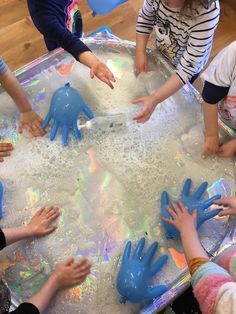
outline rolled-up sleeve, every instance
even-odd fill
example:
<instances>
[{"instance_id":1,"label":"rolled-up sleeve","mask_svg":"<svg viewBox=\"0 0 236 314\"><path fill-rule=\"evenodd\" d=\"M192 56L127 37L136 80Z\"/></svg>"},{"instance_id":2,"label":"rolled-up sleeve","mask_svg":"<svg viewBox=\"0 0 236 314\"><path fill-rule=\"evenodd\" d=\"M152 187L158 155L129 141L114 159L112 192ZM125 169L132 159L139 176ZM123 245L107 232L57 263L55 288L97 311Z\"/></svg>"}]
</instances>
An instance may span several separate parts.
<instances>
[{"instance_id":1,"label":"rolled-up sleeve","mask_svg":"<svg viewBox=\"0 0 236 314\"><path fill-rule=\"evenodd\" d=\"M2 57L0 57L0 74L4 74L8 69L8 67L6 63L4 61Z\"/></svg>"}]
</instances>

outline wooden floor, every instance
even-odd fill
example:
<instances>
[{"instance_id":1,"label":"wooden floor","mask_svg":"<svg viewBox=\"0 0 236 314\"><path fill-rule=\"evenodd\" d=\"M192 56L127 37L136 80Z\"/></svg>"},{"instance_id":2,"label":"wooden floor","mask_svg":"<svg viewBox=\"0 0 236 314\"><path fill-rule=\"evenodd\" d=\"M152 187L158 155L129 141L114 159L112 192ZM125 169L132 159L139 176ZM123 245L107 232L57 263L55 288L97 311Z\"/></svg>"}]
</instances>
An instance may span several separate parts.
<instances>
[{"instance_id":1,"label":"wooden floor","mask_svg":"<svg viewBox=\"0 0 236 314\"><path fill-rule=\"evenodd\" d=\"M0 53L13 71L47 52L41 35L35 28L29 16L27 8L26 0L0 0ZM81 10L83 17L85 35L104 25L108 25L116 35L122 38L135 41L135 26L138 12L144 0L131 0L119 7L110 14L106 16L102 16L92 17L91 13L86 0L79 0ZM213 56L226 45L236 39L236 0L223 0L221 5L222 11L220 24L216 32L212 53Z\"/></svg>"}]
</instances>

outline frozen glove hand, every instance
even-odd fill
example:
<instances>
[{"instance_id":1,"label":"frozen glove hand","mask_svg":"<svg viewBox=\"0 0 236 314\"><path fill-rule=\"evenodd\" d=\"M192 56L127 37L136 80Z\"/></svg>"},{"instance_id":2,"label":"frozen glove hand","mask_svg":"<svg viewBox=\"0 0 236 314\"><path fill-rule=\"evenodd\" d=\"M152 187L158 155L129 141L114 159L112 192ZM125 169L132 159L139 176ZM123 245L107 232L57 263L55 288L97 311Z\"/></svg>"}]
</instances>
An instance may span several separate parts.
<instances>
[{"instance_id":1,"label":"frozen glove hand","mask_svg":"<svg viewBox=\"0 0 236 314\"><path fill-rule=\"evenodd\" d=\"M207 220L212 218L218 214L222 209L217 209L207 212L204 211L213 204L215 200L222 198L219 194L215 195L209 199L205 200L200 200L202 196L205 192L207 188L208 184L207 182L202 183L197 190L197 191L190 195L191 179L187 179L184 183L179 199L182 201L187 208L190 214L192 214L195 208L197 211L197 229ZM167 206L172 207L169 199L168 192L164 191L161 197L161 213L162 217L171 219L171 216L167 210ZM162 222L166 231L166 238L178 238L180 235L179 231L172 225L165 221Z\"/></svg>"},{"instance_id":2,"label":"frozen glove hand","mask_svg":"<svg viewBox=\"0 0 236 314\"><path fill-rule=\"evenodd\" d=\"M0 180L0 220L2 218L3 214L3 200L4 188L2 183Z\"/></svg>"},{"instance_id":3,"label":"frozen glove hand","mask_svg":"<svg viewBox=\"0 0 236 314\"><path fill-rule=\"evenodd\" d=\"M50 109L42 125L42 128L45 129L49 123L51 119L54 119L53 125L52 125L50 133L50 140L54 140L58 129L60 126L62 129L62 138L64 145L68 144L69 131L73 128L74 136L79 140L81 139L81 135L79 130L77 126L77 121L80 114L83 113L90 119L95 118L92 112L85 103L79 93L67 83L64 87L58 89L54 94L51 101Z\"/></svg>"},{"instance_id":4,"label":"frozen glove hand","mask_svg":"<svg viewBox=\"0 0 236 314\"><path fill-rule=\"evenodd\" d=\"M110 13L110 12L118 6L127 1L128 0L105 0L101 1L93 0L87 0L89 6L93 12L93 16L98 15L96 14L101 14L101 15Z\"/></svg>"},{"instance_id":5,"label":"frozen glove hand","mask_svg":"<svg viewBox=\"0 0 236 314\"><path fill-rule=\"evenodd\" d=\"M120 302L125 304L126 300L136 303L141 302L146 300L150 300L161 295L168 290L167 285L159 285L153 288L149 287L149 283L152 278L162 267L166 263L168 256L164 255L151 265L152 260L156 252L158 246L158 242L154 242L149 248L145 255L141 254L145 245L145 239L141 238L133 254L132 258L130 258L131 250L131 242L129 241L126 245L117 279L117 289L121 296Z\"/></svg>"}]
</instances>

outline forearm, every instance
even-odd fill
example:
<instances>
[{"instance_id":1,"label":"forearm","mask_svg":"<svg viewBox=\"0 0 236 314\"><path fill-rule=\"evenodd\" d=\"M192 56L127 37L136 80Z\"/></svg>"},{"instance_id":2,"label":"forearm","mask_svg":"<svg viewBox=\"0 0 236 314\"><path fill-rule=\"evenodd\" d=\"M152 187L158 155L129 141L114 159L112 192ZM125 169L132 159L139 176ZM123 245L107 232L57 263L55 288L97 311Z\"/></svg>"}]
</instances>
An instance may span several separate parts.
<instances>
[{"instance_id":1,"label":"forearm","mask_svg":"<svg viewBox=\"0 0 236 314\"><path fill-rule=\"evenodd\" d=\"M93 53L89 51L87 51L80 53L78 56L78 60L83 64L90 68L94 66L95 64L100 62L97 58Z\"/></svg>"},{"instance_id":2,"label":"forearm","mask_svg":"<svg viewBox=\"0 0 236 314\"><path fill-rule=\"evenodd\" d=\"M3 232L5 236L6 242L6 246L7 246L16 242L30 237L33 236L33 235L29 228L24 226L22 227L10 228L2 229Z\"/></svg>"},{"instance_id":3,"label":"forearm","mask_svg":"<svg viewBox=\"0 0 236 314\"><path fill-rule=\"evenodd\" d=\"M40 290L39 292L38 292L34 295L27 301L37 307L40 313L42 313L50 303L57 292L59 288L57 283L55 279L52 275Z\"/></svg>"},{"instance_id":4,"label":"forearm","mask_svg":"<svg viewBox=\"0 0 236 314\"><path fill-rule=\"evenodd\" d=\"M185 256L188 264L192 259L200 257L204 258L208 258L208 257L201 244L199 239L198 234L196 229L193 229L190 235L189 231L184 231L180 233L181 235L181 239L184 250Z\"/></svg>"},{"instance_id":5,"label":"forearm","mask_svg":"<svg viewBox=\"0 0 236 314\"><path fill-rule=\"evenodd\" d=\"M8 70L4 74L0 75L0 82L4 88L12 98L16 104L18 108L21 113L26 112L32 110L30 103L29 103L23 90L16 78L11 72L12 71Z\"/></svg>"},{"instance_id":6,"label":"forearm","mask_svg":"<svg viewBox=\"0 0 236 314\"><path fill-rule=\"evenodd\" d=\"M156 98L156 103L159 103L163 101L174 94L176 92L183 86L183 84L179 77L175 72L162 86L161 88L157 90L154 94L155 100Z\"/></svg>"},{"instance_id":7,"label":"forearm","mask_svg":"<svg viewBox=\"0 0 236 314\"><path fill-rule=\"evenodd\" d=\"M202 108L203 110L204 121L205 127L205 136L218 136L218 108L217 104L214 105L203 102Z\"/></svg>"},{"instance_id":8,"label":"forearm","mask_svg":"<svg viewBox=\"0 0 236 314\"><path fill-rule=\"evenodd\" d=\"M136 53L139 52L146 52L146 49L148 41L150 35L147 35L136 33Z\"/></svg>"}]
</instances>

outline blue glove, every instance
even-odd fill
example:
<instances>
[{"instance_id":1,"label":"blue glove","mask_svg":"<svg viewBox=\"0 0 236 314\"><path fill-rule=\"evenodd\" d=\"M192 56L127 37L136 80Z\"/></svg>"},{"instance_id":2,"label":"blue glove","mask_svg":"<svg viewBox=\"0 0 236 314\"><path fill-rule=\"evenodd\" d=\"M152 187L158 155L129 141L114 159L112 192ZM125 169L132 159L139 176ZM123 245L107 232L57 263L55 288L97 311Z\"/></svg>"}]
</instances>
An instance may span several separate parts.
<instances>
[{"instance_id":1,"label":"blue glove","mask_svg":"<svg viewBox=\"0 0 236 314\"><path fill-rule=\"evenodd\" d=\"M73 128L74 136L79 140L81 139L81 135L79 130L77 126L77 121L80 114L83 113L90 119L95 118L92 112L85 103L78 91L71 87L68 82L64 87L58 89L53 95L51 102L49 111L42 125L43 129L47 127L51 119L54 119L53 125L52 125L50 133L50 140L53 140L55 138L59 125L62 129L62 138L64 145L68 144L69 131Z\"/></svg>"},{"instance_id":2,"label":"blue glove","mask_svg":"<svg viewBox=\"0 0 236 314\"><path fill-rule=\"evenodd\" d=\"M92 15L94 16L98 14L103 15L103 14L107 14L109 13L118 6L125 2L129 1L127 0L99 0L101 1L95 0L87 0L89 6L93 12Z\"/></svg>"},{"instance_id":3,"label":"blue glove","mask_svg":"<svg viewBox=\"0 0 236 314\"><path fill-rule=\"evenodd\" d=\"M215 195L209 199L202 201L200 200L202 196L205 192L207 188L208 184L207 182L202 183L197 190L197 191L190 195L191 179L187 179L184 183L179 199L181 200L188 209L190 214L192 214L195 208L197 211L197 229L207 220L212 218L218 214L222 209L216 209L205 213L205 209L212 205L214 201L221 198L220 194ZM165 190L161 197L161 216L172 219L172 218L167 209L167 205L173 209L170 202L168 194ZM162 221L164 227L166 231L166 237L170 239L171 238L178 238L180 235L179 231L173 226L167 222Z\"/></svg>"},{"instance_id":4,"label":"blue glove","mask_svg":"<svg viewBox=\"0 0 236 314\"><path fill-rule=\"evenodd\" d=\"M2 218L3 214L3 201L4 187L1 181L0 182L0 219Z\"/></svg>"},{"instance_id":5,"label":"blue glove","mask_svg":"<svg viewBox=\"0 0 236 314\"><path fill-rule=\"evenodd\" d=\"M122 260L121 266L118 274L116 287L121 296L120 302L125 304L126 300L136 303L141 302L146 300L150 300L161 295L168 290L167 285L159 285L153 288L149 287L148 285L153 276L159 271L166 262L168 257L167 255L164 255L151 265L152 260L156 252L158 246L158 242L154 242L149 248L145 255L142 258L142 252L145 245L145 239L141 238L136 248L132 258L130 258L131 248L131 242L129 241L126 245Z\"/></svg>"}]
</instances>

